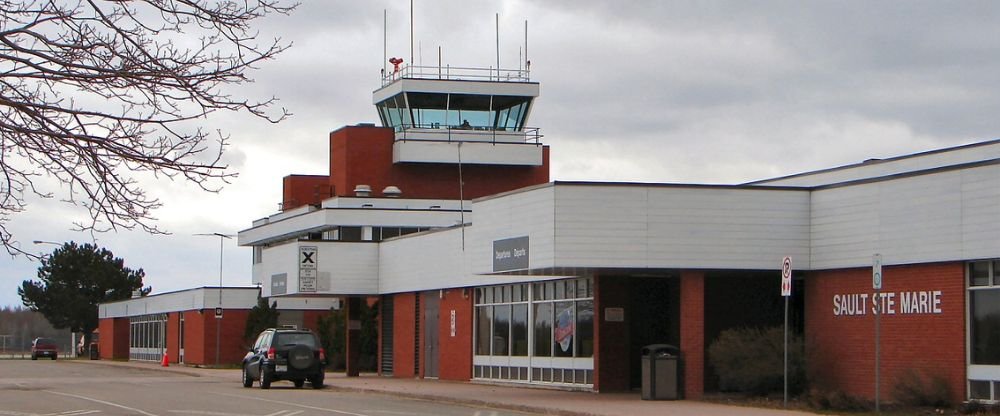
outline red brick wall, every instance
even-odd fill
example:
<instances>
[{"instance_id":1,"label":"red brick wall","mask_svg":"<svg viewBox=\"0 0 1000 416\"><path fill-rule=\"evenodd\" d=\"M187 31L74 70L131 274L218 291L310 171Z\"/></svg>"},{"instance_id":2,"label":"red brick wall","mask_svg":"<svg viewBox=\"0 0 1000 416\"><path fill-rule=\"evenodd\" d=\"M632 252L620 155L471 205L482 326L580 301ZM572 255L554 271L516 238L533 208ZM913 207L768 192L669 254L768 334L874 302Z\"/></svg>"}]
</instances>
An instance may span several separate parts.
<instances>
[{"instance_id":1,"label":"red brick wall","mask_svg":"<svg viewBox=\"0 0 1000 416\"><path fill-rule=\"evenodd\" d=\"M414 349L415 301L416 294L412 293L394 295L393 340L393 377L416 377Z\"/></svg>"},{"instance_id":2,"label":"red brick wall","mask_svg":"<svg viewBox=\"0 0 1000 416\"><path fill-rule=\"evenodd\" d=\"M629 324L632 318L631 311L627 309L628 303L628 281L624 277L596 276L595 305L594 389L600 392L607 392L628 391L630 386L630 365L622 357L629 357ZM603 311L610 307L625 308L625 322L606 322Z\"/></svg>"},{"instance_id":3,"label":"red brick wall","mask_svg":"<svg viewBox=\"0 0 1000 416\"><path fill-rule=\"evenodd\" d=\"M349 126L330 133L330 184L337 196L353 196L355 185L364 184L371 186L373 196L382 196L381 192L386 186L393 185L401 188L404 198L453 199L459 198L458 175L458 166L450 164L392 164L393 131L389 128ZM543 149L543 167L463 165L464 197L470 199L549 182L549 149L546 145Z\"/></svg>"},{"instance_id":4,"label":"red brick wall","mask_svg":"<svg viewBox=\"0 0 1000 416\"><path fill-rule=\"evenodd\" d=\"M166 346L169 362L173 364L179 362L179 326L180 322L179 317L181 312L172 312L167 314L166 341Z\"/></svg>"},{"instance_id":5,"label":"red brick wall","mask_svg":"<svg viewBox=\"0 0 1000 416\"><path fill-rule=\"evenodd\" d=\"M214 315L214 309L204 309L200 315L186 316L185 326L190 326L192 330L190 338L186 339L185 361L190 364L216 365L216 319ZM220 365L237 364L241 362L246 352L243 337L246 321L250 310L232 310L226 309L220 324L221 332L219 358ZM187 320L188 316L194 319Z\"/></svg>"},{"instance_id":6,"label":"red brick wall","mask_svg":"<svg viewBox=\"0 0 1000 416\"><path fill-rule=\"evenodd\" d=\"M686 399L698 399L702 397L704 390L705 348L704 320L705 314L704 273L700 271L682 271L680 279L680 338L681 358L683 362L684 394Z\"/></svg>"},{"instance_id":7,"label":"red brick wall","mask_svg":"<svg viewBox=\"0 0 1000 416\"><path fill-rule=\"evenodd\" d=\"M466 289L464 296L461 288L444 290L444 295L439 304L439 378L443 380L455 380L466 381L472 378L472 364L473 294L474 288ZM451 313L454 309L456 320L456 332L454 338L451 334Z\"/></svg>"},{"instance_id":8,"label":"red brick wall","mask_svg":"<svg viewBox=\"0 0 1000 416\"><path fill-rule=\"evenodd\" d=\"M206 352L205 346L206 332L206 320L202 317L206 312L211 313L215 311L202 311L185 311L185 330L186 334L185 343L185 362L188 364L194 364L203 365L209 363L209 357ZM214 363L214 349L212 349L211 362ZM214 317L212 323L214 331Z\"/></svg>"},{"instance_id":9,"label":"red brick wall","mask_svg":"<svg viewBox=\"0 0 1000 416\"><path fill-rule=\"evenodd\" d=\"M883 293L895 293L895 314L886 313L881 318L881 353L880 398L889 401L896 382L911 369L943 377L950 383L954 401L965 399L965 313L964 264L956 262L902 266L883 267ZM813 272L806 277L805 338L812 385L818 388L839 390L851 395L874 398L874 316L871 309L872 277L870 268ZM903 314L900 292L940 291L940 314ZM868 294L865 315L834 315L834 295Z\"/></svg>"},{"instance_id":10,"label":"red brick wall","mask_svg":"<svg viewBox=\"0 0 1000 416\"><path fill-rule=\"evenodd\" d=\"M305 205L313 205L318 204L324 199L331 197L333 192L330 185L330 180L329 176L313 175L290 175L283 178L283 191L282 210L288 210Z\"/></svg>"},{"instance_id":11,"label":"red brick wall","mask_svg":"<svg viewBox=\"0 0 1000 416\"><path fill-rule=\"evenodd\" d=\"M311 330L318 333L319 325L318 320L322 317L329 315L330 311L328 310L307 310L303 312L303 328Z\"/></svg>"},{"instance_id":12,"label":"red brick wall","mask_svg":"<svg viewBox=\"0 0 1000 416\"><path fill-rule=\"evenodd\" d=\"M128 318L106 318L99 321L100 336L98 341L99 345L99 355L101 359L128 359L129 355L129 322Z\"/></svg>"}]
</instances>

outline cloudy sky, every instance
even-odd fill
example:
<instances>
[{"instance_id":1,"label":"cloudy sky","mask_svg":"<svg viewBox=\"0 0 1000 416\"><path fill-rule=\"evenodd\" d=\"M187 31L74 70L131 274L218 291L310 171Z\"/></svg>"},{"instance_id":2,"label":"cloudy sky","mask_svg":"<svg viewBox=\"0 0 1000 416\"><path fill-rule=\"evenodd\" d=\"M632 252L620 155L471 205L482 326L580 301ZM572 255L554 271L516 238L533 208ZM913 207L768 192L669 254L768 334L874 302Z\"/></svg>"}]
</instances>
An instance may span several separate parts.
<instances>
[{"instance_id":1,"label":"cloudy sky","mask_svg":"<svg viewBox=\"0 0 1000 416\"><path fill-rule=\"evenodd\" d=\"M414 51L416 64L436 65L439 46L445 65L485 67L497 64L495 13L500 13L500 61L503 68L516 68L524 48L524 21L528 21L528 52L532 77L542 88L528 124L539 127L552 149L552 179L562 180L704 183L737 183L992 139L1000 135L1000 3L992 1L941 2L937 1L645 1L613 2L588 0L502 1L415 0ZM409 1L306 0L291 16L268 18L262 32L294 43L294 47L253 74L256 82L237 91L259 99L275 95L294 116L276 126L242 115L220 115L205 122L232 134L232 145L226 159L240 176L216 196L178 182L148 181L148 190L166 204L155 215L170 235L156 236L135 232L97 234L97 242L126 260L128 267L143 268L155 293L219 283L220 239L193 235L201 233L234 233L249 227L253 220L276 212L281 196L281 177L290 174L327 174L327 133L344 125L378 121L371 99L383 64L383 10L389 10L389 55L409 59ZM92 241L92 235L69 232L73 219L85 215L53 200L36 201L8 224L24 247L46 253L56 247L31 241ZM36 263L5 257L0 258L0 306L21 304L15 292L22 280L35 277ZM223 276L225 285L250 284L250 249L225 242Z\"/></svg>"}]
</instances>

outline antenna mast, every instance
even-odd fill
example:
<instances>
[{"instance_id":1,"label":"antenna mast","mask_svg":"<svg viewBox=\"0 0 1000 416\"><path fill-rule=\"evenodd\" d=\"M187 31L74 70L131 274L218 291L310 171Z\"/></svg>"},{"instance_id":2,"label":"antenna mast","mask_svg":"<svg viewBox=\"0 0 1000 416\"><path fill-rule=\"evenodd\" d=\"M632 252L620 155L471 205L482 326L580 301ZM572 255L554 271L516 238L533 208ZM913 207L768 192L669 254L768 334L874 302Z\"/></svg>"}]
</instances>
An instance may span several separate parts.
<instances>
[{"instance_id":1,"label":"antenna mast","mask_svg":"<svg viewBox=\"0 0 1000 416\"><path fill-rule=\"evenodd\" d=\"M387 15L387 9L384 9L384 23L383 46L383 61L382 75L384 79L387 69L386 63L388 58L387 55L387 24L388 20Z\"/></svg>"},{"instance_id":2,"label":"antenna mast","mask_svg":"<svg viewBox=\"0 0 1000 416\"><path fill-rule=\"evenodd\" d=\"M413 0L410 0L410 65L413 65L414 59L413 35L414 30L414 26L413 22L414 22L413 14L414 16L413 7Z\"/></svg>"},{"instance_id":3,"label":"antenna mast","mask_svg":"<svg viewBox=\"0 0 1000 416\"><path fill-rule=\"evenodd\" d=\"M497 79L500 80L500 48L499 25L499 13L496 13L496 45L497 67Z\"/></svg>"}]
</instances>

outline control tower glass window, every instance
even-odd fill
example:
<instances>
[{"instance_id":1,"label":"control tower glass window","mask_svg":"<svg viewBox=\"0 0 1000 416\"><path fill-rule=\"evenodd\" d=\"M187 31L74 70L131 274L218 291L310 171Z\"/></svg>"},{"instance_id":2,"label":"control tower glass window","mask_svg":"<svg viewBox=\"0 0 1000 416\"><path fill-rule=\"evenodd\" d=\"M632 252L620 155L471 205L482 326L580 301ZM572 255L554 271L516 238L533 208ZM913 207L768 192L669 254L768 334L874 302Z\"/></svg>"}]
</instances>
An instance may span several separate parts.
<instances>
[{"instance_id":1,"label":"control tower glass window","mask_svg":"<svg viewBox=\"0 0 1000 416\"><path fill-rule=\"evenodd\" d=\"M413 120L416 128L441 128L447 126L448 95L444 94L418 93L407 93L407 98L412 109Z\"/></svg>"},{"instance_id":2,"label":"control tower glass window","mask_svg":"<svg viewBox=\"0 0 1000 416\"><path fill-rule=\"evenodd\" d=\"M391 127L398 131L409 128L432 129L462 129L477 130L522 131L532 97L516 96L407 92L387 99L377 104L378 111L384 126Z\"/></svg>"}]
</instances>

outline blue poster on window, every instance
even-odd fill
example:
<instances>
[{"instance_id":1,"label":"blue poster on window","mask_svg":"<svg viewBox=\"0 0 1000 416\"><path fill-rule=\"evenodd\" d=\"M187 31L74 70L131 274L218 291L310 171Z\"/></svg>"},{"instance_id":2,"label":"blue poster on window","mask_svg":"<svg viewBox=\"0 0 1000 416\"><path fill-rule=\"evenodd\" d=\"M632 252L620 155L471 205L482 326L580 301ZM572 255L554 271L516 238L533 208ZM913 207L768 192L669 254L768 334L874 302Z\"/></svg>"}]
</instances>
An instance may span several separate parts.
<instances>
[{"instance_id":1,"label":"blue poster on window","mask_svg":"<svg viewBox=\"0 0 1000 416\"><path fill-rule=\"evenodd\" d=\"M556 343L559 345L563 352L569 351L572 345L572 340L575 322L572 304L558 313L555 331L554 332Z\"/></svg>"}]
</instances>

